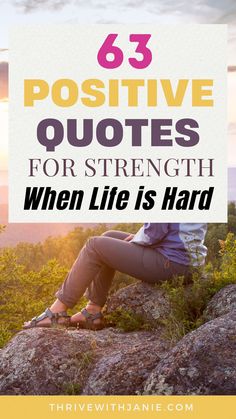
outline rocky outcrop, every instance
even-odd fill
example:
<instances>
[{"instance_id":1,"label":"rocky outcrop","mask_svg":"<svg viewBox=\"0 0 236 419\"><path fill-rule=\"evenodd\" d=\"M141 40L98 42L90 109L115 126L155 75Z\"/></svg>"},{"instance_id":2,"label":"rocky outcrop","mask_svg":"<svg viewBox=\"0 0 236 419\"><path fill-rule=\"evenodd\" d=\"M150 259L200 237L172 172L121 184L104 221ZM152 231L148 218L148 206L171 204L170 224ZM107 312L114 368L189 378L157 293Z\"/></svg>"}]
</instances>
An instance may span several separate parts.
<instances>
[{"instance_id":1,"label":"rocky outcrop","mask_svg":"<svg viewBox=\"0 0 236 419\"><path fill-rule=\"evenodd\" d=\"M118 308L121 308L142 316L144 320L152 324L158 325L158 321L162 321L164 319L168 316L170 310L170 306L168 300L165 295L164 291L159 289L156 287L143 282L138 282L128 286L119 290L113 295L108 299L106 311L108 315Z\"/></svg>"},{"instance_id":2,"label":"rocky outcrop","mask_svg":"<svg viewBox=\"0 0 236 419\"><path fill-rule=\"evenodd\" d=\"M155 394L159 395L170 394L232 394L236 394L236 330L235 285L226 287L213 297L205 312L206 318L216 317L183 338L173 348L166 338L163 320L167 318L170 307L167 299L162 291L147 284L138 282L119 291L109 299L106 312L110 313L119 308L141 315L150 323L156 326L148 330L141 330L133 332L124 332L111 327L98 331L80 330L72 329L38 328L21 331L0 352L0 394L29 394L33 395L52 394L117 395ZM222 317L223 312L229 313Z\"/></svg>"},{"instance_id":3,"label":"rocky outcrop","mask_svg":"<svg viewBox=\"0 0 236 419\"><path fill-rule=\"evenodd\" d=\"M203 317L205 321L209 321L213 319L221 316L227 314L233 310L236 310L236 284L232 284L227 286L223 288L211 299L204 312Z\"/></svg>"},{"instance_id":4,"label":"rocky outcrop","mask_svg":"<svg viewBox=\"0 0 236 419\"><path fill-rule=\"evenodd\" d=\"M143 390L143 384L147 377L168 348L168 344L160 337L160 333L144 332L122 333L112 328L108 328L101 331L73 330L37 328L18 333L0 353L0 394L74 394L122 394L134 394Z\"/></svg>"},{"instance_id":5,"label":"rocky outcrop","mask_svg":"<svg viewBox=\"0 0 236 419\"><path fill-rule=\"evenodd\" d=\"M207 323L196 330L188 334L160 361L155 369L145 383L144 394L173 395L186 395L190 394L213 395L236 395L236 311L233 311L228 314Z\"/></svg>"}]
</instances>

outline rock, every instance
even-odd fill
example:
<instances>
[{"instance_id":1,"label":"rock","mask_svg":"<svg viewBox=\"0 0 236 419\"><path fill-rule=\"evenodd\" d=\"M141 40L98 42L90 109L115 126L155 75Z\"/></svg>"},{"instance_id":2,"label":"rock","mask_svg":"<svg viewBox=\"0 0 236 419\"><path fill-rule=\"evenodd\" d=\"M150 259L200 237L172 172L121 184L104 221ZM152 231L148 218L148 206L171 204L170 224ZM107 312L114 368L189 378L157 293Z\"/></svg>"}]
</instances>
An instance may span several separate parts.
<instances>
[{"instance_id":1,"label":"rock","mask_svg":"<svg viewBox=\"0 0 236 419\"><path fill-rule=\"evenodd\" d=\"M90 341L85 339L86 335L81 336L79 343L67 330L57 329L36 328L18 333L1 352L0 357L0 394L60 394L64 384L71 382L81 382L81 376L84 379L86 375L86 369L81 361L82 359L81 355L91 350Z\"/></svg>"},{"instance_id":2,"label":"rock","mask_svg":"<svg viewBox=\"0 0 236 419\"><path fill-rule=\"evenodd\" d=\"M118 308L121 308L125 310L128 310L136 314L140 314L145 320L151 323L158 325L158 321L160 321L164 319L168 316L170 309L169 303L165 295L164 291L157 288L144 282L138 281L138 282L130 285L117 291L117 292L108 298L106 310L107 314L111 313Z\"/></svg>"},{"instance_id":3,"label":"rock","mask_svg":"<svg viewBox=\"0 0 236 419\"><path fill-rule=\"evenodd\" d=\"M188 334L168 353L162 359L146 381L143 394L174 395L187 395L191 394L210 395L236 395L236 309L228 314L211 321L205 324L196 330Z\"/></svg>"},{"instance_id":4,"label":"rock","mask_svg":"<svg viewBox=\"0 0 236 419\"><path fill-rule=\"evenodd\" d=\"M97 395L125 395L138 394L143 391L143 384L155 366L166 352L169 345L161 338L159 333L142 332L123 334L123 343L121 340L119 345L110 352L101 357L88 378L87 383L82 394Z\"/></svg>"},{"instance_id":5,"label":"rock","mask_svg":"<svg viewBox=\"0 0 236 419\"><path fill-rule=\"evenodd\" d=\"M226 314L233 310L236 310L236 284L232 284L234 285L229 285L223 288L217 293L214 296L210 301L207 306L203 314L204 321L208 321Z\"/></svg>"},{"instance_id":6,"label":"rock","mask_svg":"<svg viewBox=\"0 0 236 419\"><path fill-rule=\"evenodd\" d=\"M158 332L154 333L145 331L128 333L122 333L112 328L108 328L100 331L36 328L19 332L0 353L0 394L44 395L67 394L107 394L134 394L138 391L143 391L143 384L150 372L155 366L168 347Z\"/></svg>"}]
</instances>

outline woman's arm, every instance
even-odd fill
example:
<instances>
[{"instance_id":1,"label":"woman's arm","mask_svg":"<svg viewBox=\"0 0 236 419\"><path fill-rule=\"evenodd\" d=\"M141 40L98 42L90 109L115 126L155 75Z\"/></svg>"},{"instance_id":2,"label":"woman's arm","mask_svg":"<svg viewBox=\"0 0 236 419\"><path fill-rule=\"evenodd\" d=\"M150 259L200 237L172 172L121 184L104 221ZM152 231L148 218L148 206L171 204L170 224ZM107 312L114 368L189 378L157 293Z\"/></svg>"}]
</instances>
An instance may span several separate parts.
<instances>
[{"instance_id":1,"label":"woman's arm","mask_svg":"<svg viewBox=\"0 0 236 419\"><path fill-rule=\"evenodd\" d=\"M134 234L131 234L125 238L124 241L129 241L129 242L134 238Z\"/></svg>"},{"instance_id":2,"label":"woman's arm","mask_svg":"<svg viewBox=\"0 0 236 419\"><path fill-rule=\"evenodd\" d=\"M145 245L150 245L157 244L163 240L164 238L168 233L169 228L169 224L167 223L145 223L137 233L136 233L131 241L135 243L137 243Z\"/></svg>"}]
</instances>

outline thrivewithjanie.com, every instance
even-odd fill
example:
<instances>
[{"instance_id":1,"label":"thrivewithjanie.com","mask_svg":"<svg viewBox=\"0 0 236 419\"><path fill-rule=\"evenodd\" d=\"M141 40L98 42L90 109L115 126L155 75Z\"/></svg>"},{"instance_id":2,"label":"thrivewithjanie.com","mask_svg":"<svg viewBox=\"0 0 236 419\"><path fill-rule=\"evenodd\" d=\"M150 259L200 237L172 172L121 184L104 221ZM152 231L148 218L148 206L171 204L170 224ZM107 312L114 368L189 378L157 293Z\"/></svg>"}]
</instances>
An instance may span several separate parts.
<instances>
[{"instance_id":1,"label":"thrivewithjanie.com","mask_svg":"<svg viewBox=\"0 0 236 419\"><path fill-rule=\"evenodd\" d=\"M98 413L107 412L146 412L175 412L179 411L186 412L194 412L194 407L193 403L154 403L119 403L111 402L109 403L50 403L48 404L50 412L69 412L79 412L77 413L88 412Z\"/></svg>"}]
</instances>

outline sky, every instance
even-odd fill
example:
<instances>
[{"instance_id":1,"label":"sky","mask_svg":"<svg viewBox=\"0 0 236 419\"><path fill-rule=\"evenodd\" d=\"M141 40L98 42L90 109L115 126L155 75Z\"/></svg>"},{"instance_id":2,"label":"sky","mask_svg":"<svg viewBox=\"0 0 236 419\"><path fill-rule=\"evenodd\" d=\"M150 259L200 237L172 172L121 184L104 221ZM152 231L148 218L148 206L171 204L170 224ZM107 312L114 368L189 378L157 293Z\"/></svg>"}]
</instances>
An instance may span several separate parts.
<instances>
[{"instance_id":1,"label":"sky","mask_svg":"<svg viewBox=\"0 0 236 419\"><path fill-rule=\"evenodd\" d=\"M41 23L154 23L158 24L199 23L228 23L228 166L236 166L236 49L236 0L125 0L54 0L0 0L0 170L6 170L8 159L8 45L8 37L9 29L15 25Z\"/></svg>"}]
</instances>

